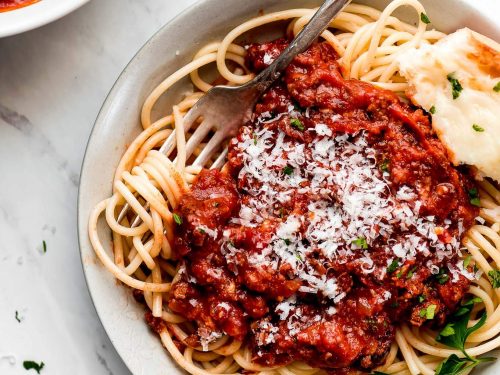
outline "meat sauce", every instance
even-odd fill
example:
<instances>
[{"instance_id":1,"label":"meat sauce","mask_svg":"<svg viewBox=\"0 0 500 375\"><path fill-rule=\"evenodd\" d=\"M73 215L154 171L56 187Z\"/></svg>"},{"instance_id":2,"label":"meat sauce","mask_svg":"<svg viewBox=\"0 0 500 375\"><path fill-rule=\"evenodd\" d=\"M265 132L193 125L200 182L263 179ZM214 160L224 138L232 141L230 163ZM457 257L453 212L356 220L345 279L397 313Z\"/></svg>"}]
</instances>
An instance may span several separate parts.
<instances>
[{"instance_id":1,"label":"meat sauce","mask_svg":"<svg viewBox=\"0 0 500 375\"><path fill-rule=\"evenodd\" d=\"M458 271L454 268L459 262L459 241L478 213L478 209L470 204L467 191L474 187L467 174L452 167L441 144L434 135L427 114L402 102L395 94L356 80L345 80L342 76L335 52L328 44L315 44L292 62L281 79L268 90L256 106L251 122L244 125L230 144L227 169L221 170L203 170L188 193L183 196L176 212L182 219L175 232L175 256L181 263L181 275L172 288L168 305L171 310L197 323L198 331L188 339L204 346L224 333L251 346L255 363L269 366L284 365L296 360L340 374L356 369L369 370L383 362L394 339L395 329L399 322L440 326L455 309L469 288L471 267ZM287 40L279 39L270 43L250 45L246 62L255 73L263 69L287 46ZM351 200L360 192L372 195L381 186L373 203ZM372 205L392 219L381 218L371 221ZM349 178L349 171L362 174L354 178L346 188L342 181ZM420 227L431 228L433 240L426 240ZM251 172L251 162L262 160L263 167ZM356 190L365 181L374 189ZM362 211L358 212L344 202L361 205ZM280 168L266 160L274 158L283 164ZM323 212L331 212L330 220L322 219ZM338 221L333 231L329 221ZM321 161L315 161L315 155L322 155ZM330 151L321 153L327 144Z\"/></svg>"}]
</instances>

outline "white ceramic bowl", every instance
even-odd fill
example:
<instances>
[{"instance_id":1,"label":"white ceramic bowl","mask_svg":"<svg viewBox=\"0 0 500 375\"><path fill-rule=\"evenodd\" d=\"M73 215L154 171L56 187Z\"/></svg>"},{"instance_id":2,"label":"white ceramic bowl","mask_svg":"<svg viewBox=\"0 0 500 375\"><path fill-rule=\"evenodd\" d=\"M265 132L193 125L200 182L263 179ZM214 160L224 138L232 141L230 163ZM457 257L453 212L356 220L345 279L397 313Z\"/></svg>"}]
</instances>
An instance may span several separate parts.
<instances>
[{"instance_id":1,"label":"white ceramic bowl","mask_svg":"<svg viewBox=\"0 0 500 375\"><path fill-rule=\"evenodd\" d=\"M13 35L39 27L54 21L68 14L90 0L42 0L34 4L21 8L6 12L0 13L0 37Z\"/></svg>"},{"instance_id":2,"label":"white ceramic bowl","mask_svg":"<svg viewBox=\"0 0 500 375\"><path fill-rule=\"evenodd\" d=\"M114 346L134 375L173 375L182 373L164 349L156 335L152 334L143 319L144 308L135 302L130 291L119 285L97 260L89 241L87 233L87 225L90 211L96 203L110 196L112 177L118 162L127 144L140 132L139 119L140 109L147 94L164 78L189 61L197 50L206 43L219 39L236 25L258 14L261 8L266 12L286 8L318 5L319 1L309 0L230 0L201 0L161 29L136 55L118 79L105 102L97 119L88 145L82 170L79 197L79 236L83 266L90 292L100 319ZM449 32L467 26L500 41L500 27L492 12L482 11L462 0L421 0L434 26L442 31ZM178 102L188 82L184 81L168 93L165 105ZM500 361L475 374L499 374L500 370ZM390 0L357 0L382 9ZM102 224L100 230L104 244L111 245L111 235ZM416 15L402 11L397 14L405 20Z\"/></svg>"}]
</instances>

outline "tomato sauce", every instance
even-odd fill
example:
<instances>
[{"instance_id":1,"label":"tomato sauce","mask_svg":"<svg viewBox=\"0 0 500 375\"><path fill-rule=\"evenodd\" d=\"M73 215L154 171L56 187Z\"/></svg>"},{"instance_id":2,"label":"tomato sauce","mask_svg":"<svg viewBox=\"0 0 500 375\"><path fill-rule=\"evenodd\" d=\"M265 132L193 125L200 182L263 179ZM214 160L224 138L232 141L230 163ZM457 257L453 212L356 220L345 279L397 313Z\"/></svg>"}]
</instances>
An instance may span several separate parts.
<instances>
[{"instance_id":1,"label":"tomato sauce","mask_svg":"<svg viewBox=\"0 0 500 375\"><path fill-rule=\"evenodd\" d=\"M478 209L470 204L467 191L475 186L466 172L453 168L446 156L446 151L433 132L427 114L403 102L393 93L356 80L346 80L342 77L335 52L328 44L316 44L295 59L282 77L258 102L251 122L243 125L238 136L230 143L228 171L202 170L189 193L183 196L176 212L183 220L175 229L175 255L181 263L180 279L172 286L169 304L171 310L198 324L198 331L187 340L194 345L209 342L222 332L247 343L253 350L253 361L266 366L283 365L297 360L341 374L355 369L370 370L383 362L388 354L398 322L408 322L415 326L427 325L440 326L455 309L468 289L471 280L463 275L474 271L469 266L464 274L451 271L450 265L459 262L459 252L453 249L478 214ZM262 134L281 134L265 141L264 146L270 154L282 142L290 142L310 157L312 150L335 139L338 155L348 157L364 165L363 158L373 157L373 180L389 186L380 196L394 203L402 187L416 192L405 197L407 204L432 223L436 240L414 256L403 259L389 251L383 235L382 222L372 226L373 239L353 238L350 243L340 242L337 255L329 257L305 237L316 217L311 208L324 195L329 198L327 210L342 209L341 184L337 179L316 192L310 189L314 181L297 178L303 171L286 166L281 173L282 180L296 178L297 185L289 191L290 198L281 204L262 204L262 214L257 223L245 221L247 216L254 218L258 212L243 212L249 203L261 199L252 192L256 186L262 190L266 183L253 180L243 173L248 166L243 142L254 136L256 148ZM274 265L254 261L261 259L291 217L296 217L301 253L280 258ZM257 72L265 68L287 45L287 40L280 39L273 42L248 46L248 67ZM390 232L393 245L418 232L399 223ZM279 181L270 183L274 190L269 195L289 194ZM326 165L322 168L331 174L340 173L339 168ZM341 148L345 144L361 151L353 155ZM344 220L337 225L348 232L350 223ZM290 244L286 236L274 250ZM446 258L439 256L437 248L448 250ZM312 288L320 279L324 281L325 287ZM289 159L295 150L289 148L284 154ZM309 272L319 276L311 282ZM368 272L362 261L371 263ZM323 128L321 137L313 135ZM368 148L376 156L367 156Z\"/></svg>"},{"instance_id":2,"label":"tomato sauce","mask_svg":"<svg viewBox=\"0 0 500 375\"><path fill-rule=\"evenodd\" d=\"M35 3L41 0L0 0L0 12L5 12L13 10L27 6Z\"/></svg>"}]
</instances>

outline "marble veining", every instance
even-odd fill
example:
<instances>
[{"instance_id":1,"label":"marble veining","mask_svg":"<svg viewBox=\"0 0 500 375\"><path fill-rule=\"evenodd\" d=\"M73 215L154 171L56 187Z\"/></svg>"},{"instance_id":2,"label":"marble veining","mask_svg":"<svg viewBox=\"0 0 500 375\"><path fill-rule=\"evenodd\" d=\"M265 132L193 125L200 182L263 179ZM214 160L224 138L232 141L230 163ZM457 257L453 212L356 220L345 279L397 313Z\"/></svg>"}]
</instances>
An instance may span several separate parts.
<instances>
[{"instance_id":1,"label":"marble veining","mask_svg":"<svg viewBox=\"0 0 500 375\"><path fill-rule=\"evenodd\" d=\"M0 323L0 375L28 374L22 364L26 359L45 363L42 375L72 374L113 375L130 374L118 356L99 322L86 287L80 262L76 229L76 203L80 169L88 137L102 102L121 71L144 42L165 23L197 0L94 0L72 14L54 23L30 32L0 40ZM476 6L490 10L500 8L493 0L484 0Z\"/></svg>"}]
</instances>

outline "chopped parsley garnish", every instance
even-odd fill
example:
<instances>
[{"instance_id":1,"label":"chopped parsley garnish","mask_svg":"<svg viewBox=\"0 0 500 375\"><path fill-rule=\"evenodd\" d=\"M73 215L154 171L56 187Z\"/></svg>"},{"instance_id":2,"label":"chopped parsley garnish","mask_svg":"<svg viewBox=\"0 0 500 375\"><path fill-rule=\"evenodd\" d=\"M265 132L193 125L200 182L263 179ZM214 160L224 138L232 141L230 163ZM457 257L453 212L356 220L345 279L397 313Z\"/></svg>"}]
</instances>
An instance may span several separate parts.
<instances>
[{"instance_id":1,"label":"chopped parsley garnish","mask_svg":"<svg viewBox=\"0 0 500 375\"><path fill-rule=\"evenodd\" d=\"M47 252L47 245L45 240L43 240L42 243L42 250L44 254Z\"/></svg>"},{"instance_id":2,"label":"chopped parsley garnish","mask_svg":"<svg viewBox=\"0 0 500 375\"><path fill-rule=\"evenodd\" d=\"M419 295L418 298L418 302L421 303L425 301L426 300L426 296L422 294L423 295Z\"/></svg>"},{"instance_id":3,"label":"chopped parsley garnish","mask_svg":"<svg viewBox=\"0 0 500 375\"><path fill-rule=\"evenodd\" d=\"M289 176L293 174L294 168L288 165L283 168L283 172L284 174Z\"/></svg>"},{"instance_id":4,"label":"chopped parsley garnish","mask_svg":"<svg viewBox=\"0 0 500 375\"><path fill-rule=\"evenodd\" d=\"M15 318L20 324L21 320L21 319L19 315L19 313L16 309L15 314Z\"/></svg>"},{"instance_id":5,"label":"chopped parsley garnish","mask_svg":"<svg viewBox=\"0 0 500 375\"><path fill-rule=\"evenodd\" d=\"M303 260L300 254L299 253L295 253L295 255L296 259L302 262Z\"/></svg>"},{"instance_id":6,"label":"chopped parsley garnish","mask_svg":"<svg viewBox=\"0 0 500 375\"><path fill-rule=\"evenodd\" d=\"M419 314L423 319L424 317L428 320L432 320L435 316L435 314L437 307L435 304L430 304L425 308L421 309Z\"/></svg>"},{"instance_id":7,"label":"chopped parsley garnish","mask_svg":"<svg viewBox=\"0 0 500 375\"><path fill-rule=\"evenodd\" d=\"M365 238L363 236L352 241L352 243L361 248L362 249L368 249L368 244Z\"/></svg>"},{"instance_id":8,"label":"chopped parsley garnish","mask_svg":"<svg viewBox=\"0 0 500 375\"><path fill-rule=\"evenodd\" d=\"M463 90L463 88L459 81L455 78L453 73L451 73L447 75L447 78L450 83L451 83L452 87L452 95L454 100L458 98Z\"/></svg>"},{"instance_id":9,"label":"chopped parsley garnish","mask_svg":"<svg viewBox=\"0 0 500 375\"><path fill-rule=\"evenodd\" d=\"M468 190L468 194L470 199L470 203L475 206L480 207L480 200L479 196L478 189L474 187L473 189Z\"/></svg>"},{"instance_id":10,"label":"chopped parsley garnish","mask_svg":"<svg viewBox=\"0 0 500 375\"><path fill-rule=\"evenodd\" d=\"M430 24L431 22L429 18L426 14L422 12L420 17L422 22L426 24Z\"/></svg>"},{"instance_id":11,"label":"chopped parsley garnish","mask_svg":"<svg viewBox=\"0 0 500 375\"><path fill-rule=\"evenodd\" d=\"M495 360L495 358L487 358L489 357L479 358L472 357L465 351L465 343L470 334L482 327L487 319L485 313L474 326L468 328L468 324L470 319L470 315L475 303L483 301L479 298L475 297L461 305L460 309L454 314L449 322L441 331L436 338L437 341L448 346L459 350L464 354L465 358L460 358L454 354L449 357L440 364L436 370L436 374L441 375L457 375L476 366L480 363Z\"/></svg>"},{"instance_id":12,"label":"chopped parsley garnish","mask_svg":"<svg viewBox=\"0 0 500 375\"><path fill-rule=\"evenodd\" d=\"M495 288L500 288L500 271L498 270L492 270L488 272L488 277L494 289Z\"/></svg>"},{"instance_id":13,"label":"chopped parsley garnish","mask_svg":"<svg viewBox=\"0 0 500 375\"><path fill-rule=\"evenodd\" d=\"M468 267L472 258L472 256L470 255L466 257L463 262L463 267L466 268Z\"/></svg>"},{"instance_id":14,"label":"chopped parsley garnish","mask_svg":"<svg viewBox=\"0 0 500 375\"><path fill-rule=\"evenodd\" d=\"M430 108L429 113L434 114L436 113L436 108L434 105Z\"/></svg>"},{"instance_id":15,"label":"chopped parsley garnish","mask_svg":"<svg viewBox=\"0 0 500 375\"><path fill-rule=\"evenodd\" d=\"M393 273L399 266L399 260L398 258L394 258L391 263L387 268L387 273Z\"/></svg>"},{"instance_id":16,"label":"chopped parsley garnish","mask_svg":"<svg viewBox=\"0 0 500 375\"><path fill-rule=\"evenodd\" d=\"M295 118L292 118L290 122L292 127L294 127L299 130L302 131L306 130L305 129L305 126L303 124L299 119Z\"/></svg>"},{"instance_id":17,"label":"chopped parsley garnish","mask_svg":"<svg viewBox=\"0 0 500 375\"><path fill-rule=\"evenodd\" d=\"M500 92L500 82L498 82L493 88L494 91L496 92Z\"/></svg>"},{"instance_id":18,"label":"chopped parsley garnish","mask_svg":"<svg viewBox=\"0 0 500 375\"><path fill-rule=\"evenodd\" d=\"M414 274L417 269L417 267L413 267L413 268L408 271L410 272L408 272L406 277L407 279L411 279L412 278Z\"/></svg>"},{"instance_id":19,"label":"chopped parsley garnish","mask_svg":"<svg viewBox=\"0 0 500 375\"><path fill-rule=\"evenodd\" d=\"M203 228L199 227L197 228L200 233L205 234L206 234L206 232Z\"/></svg>"},{"instance_id":20,"label":"chopped parsley garnish","mask_svg":"<svg viewBox=\"0 0 500 375\"><path fill-rule=\"evenodd\" d=\"M442 285L446 283L449 279L449 276L446 274L441 274L443 275L439 275L437 278L438 283Z\"/></svg>"},{"instance_id":21,"label":"chopped parsley garnish","mask_svg":"<svg viewBox=\"0 0 500 375\"><path fill-rule=\"evenodd\" d=\"M476 124L472 124L474 125L472 126L475 131L478 132L484 132L484 128L483 128L480 126Z\"/></svg>"},{"instance_id":22,"label":"chopped parsley garnish","mask_svg":"<svg viewBox=\"0 0 500 375\"><path fill-rule=\"evenodd\" d=\"M291 243L290 239L283 239L283 240L288 247Z\"/></svg>"},{"instance_id":23,"label":"chopped parsley garnish","mask_svg":"<svg viewBox=\"0 0 500 375\"><path fill-rule=\"evenodd\" d=\"M387 160L384 160L382 164L381 163L380 168L382 172L386 172L389 173L389 160L385 159Z\"/></svg>"},{"instance_id":24,"label":"chopped parsley garnish","mask_svg":"<svg viewBox=\"0 0 500 375\"><path fill-rule=\"evenodd\" d=\"M253 136L253 141L254 145L257 145L258 141L257 136L255 133Z\"/></svg>"},{"instance_id":25,"label":"chopped parsley garnish","mask_svg":"<svg viewBox=\"0 0 500 375\"><path fill-rule=\"evenodd\" d=\"M399 280L403 275L403 270L402 270L400 271L396 274L396 276Z\"/></svg>"},{"instance_id":26,"label":"chopped parsley garnish","mask_svg":"<svg viewBox=\"0 0 500 375\"><path fill-rule=\"evenodd\" d=\"M39 375L40 373L40 372L44 367L45 365L43 361L39 364L37 362L31 361L24 361L23 364L24 369L28 370L32 369L36 371Z\"/></svg>"},{"instance_id":27,"label":"chopped parsley garnish","mask_svg":"<svg viewBox=\"0 0 500 375\"><path fill-rule=\"evenodd\" d=\"M183 221L182 222L182 218L178 215L179 214L173 213L173 218L176 224L181 225Z\"/></svg>"}]
</instances>

